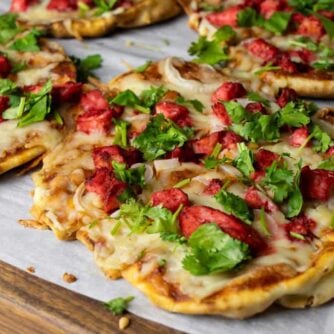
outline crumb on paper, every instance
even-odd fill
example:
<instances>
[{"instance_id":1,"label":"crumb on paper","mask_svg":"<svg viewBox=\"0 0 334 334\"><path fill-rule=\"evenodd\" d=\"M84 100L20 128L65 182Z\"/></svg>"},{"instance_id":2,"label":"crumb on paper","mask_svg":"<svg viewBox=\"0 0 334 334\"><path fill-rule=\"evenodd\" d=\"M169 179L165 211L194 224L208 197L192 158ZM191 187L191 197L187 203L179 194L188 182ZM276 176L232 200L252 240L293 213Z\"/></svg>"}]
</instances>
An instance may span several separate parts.
<instances>
[{"instance_id":1,"label":"crumb on paper","mask_svg":"<svg viewBox=\"0 0 334 334\"><path fill-rule=\"evenodd\" d=\"M128 70L130 71L134 69L134 66L133 66L125 60L123 59L121 59L120 63Z\"/></svg>"},{"instance_id":2,"label":"crumb on paper","mask_svg":"<svg viewBox=\"0 0 334 334\"><path fill-rule=\"evenodd\" d=\"M156 51L160 52L162 51L161 48L154 45L152 45L145 43L135 41L131 40L126 40L126 44L125 42L126 47L137 47L143 49L145 49L151 51Z\"/></svg>"},{"instance_id":3,"label":"crumb on paper","mask_svg":"<svg viewBox=\"0 0 334 334\"><path fill-rule=\"evenodd\" d=\"M63 280L68 283L73 283L77 281L77 277L75 275L65 272L63 275Z\"/></svg>"},{"instance_id":4,"label":"crumb on paper","mask_svg":"<svg viewBox=\"0 0 334 334\"><path fill-rule=\"evenodd\" d=\"M30 266L26 268L26 272L27 270L28 272L33 274L34 272L35 274L35 270L36 271L34 266Z\"/></svg>"},{"instance_id":5,"label":"crumb on paper","mask_svg":"<svg viewBox=\"0 0 334 334\"><path fill-rule=\"evenodd\" d=\"M46 225L35 220L24 219L20 219L19 221L18 219L18 223L23 226L27 228L31 228L41 230L46 230L49 228Z\"/></svg>"},{"instance_id":6,"label":"crumb on paper","mask_svg":"<svg viewBox=\"0 0 334 334\"><path fill-rule=\"evenodd\" d=\"M122 330L126 329L129 325L130 323L130 319L127 317L121 317L119 320L119 329Z\"/></svg>"}]
</instances>

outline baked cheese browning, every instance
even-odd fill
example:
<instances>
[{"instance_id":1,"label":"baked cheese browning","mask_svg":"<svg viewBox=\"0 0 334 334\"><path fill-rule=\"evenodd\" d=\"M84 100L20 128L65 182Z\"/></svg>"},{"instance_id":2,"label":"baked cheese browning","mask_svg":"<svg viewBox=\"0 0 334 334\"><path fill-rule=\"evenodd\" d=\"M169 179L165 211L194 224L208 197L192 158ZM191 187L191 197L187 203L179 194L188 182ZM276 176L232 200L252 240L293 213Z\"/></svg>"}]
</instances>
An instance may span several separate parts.
<instances>
[{"instance_id":1,"label":"baked cheese browning","mask_svg":"<svg viewBox=\"0 0 334 334\"><path fill-rule=\"evenodd\" d=\"M182 11L175 0L157 1L159 0L142 0L120 1L115 2L114 5L107 5L103 6L93 1L87 1L80 4L76 1L67 1L60 4L55 1L39 1L25 6L21 6L19 1L13 0L12 3L11 11L18 13L19 20L20 24L26 27L42 27L46 29L48 33L56 37L73 37L77 38L88 37L96 37L105 35L118 28L129 28L143 26L169 19L177 15Z\"/></svg>"}]
</instances>

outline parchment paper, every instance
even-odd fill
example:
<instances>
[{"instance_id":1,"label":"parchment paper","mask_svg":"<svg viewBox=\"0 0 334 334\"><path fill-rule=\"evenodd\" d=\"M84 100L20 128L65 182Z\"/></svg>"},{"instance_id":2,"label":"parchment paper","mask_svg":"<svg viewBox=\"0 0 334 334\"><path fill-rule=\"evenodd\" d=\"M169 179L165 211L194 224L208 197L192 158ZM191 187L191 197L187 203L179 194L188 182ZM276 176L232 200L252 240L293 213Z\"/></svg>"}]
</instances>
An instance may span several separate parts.
<instances>
[{"instance_id":1,"label":"parchment paper","mask_svg":"<svg viewBox=\"0 0 334 334\"><path fill-rule=\"evenodd\" d=\"M125 281L111 281L106 279L94 264L92 254L82 245L78 242L66 242L58 241L50 231L41 231L25 228L18 224L17 219L30 217L28 211L31 204L29 193L33 188L30 175L21 177L11 174L0 178L0 259L23 270L32 265L37 269L35 275L69 289L98 300L105 301L120 296L132 295L136 297L131 304L130 311L140 316L189 333L201 333L209 334L213 333L262 334L268 333L275 334L291 333L295 334L334 333L334 302L316 309L302 310L287 310L276 307L265 313L252 319L243 321L227 320L219 317L189 316L178 315L165 312L153 306L144 296ZM99 53L104 57L104 67L98 73L103 81L108 81L114 76L126 70L124 62L137 66L142 64L148 59L157 59L169 56L187 57L186 50L191 41L196 39L196 34L188 29L185 16L165 23L146 28L117 33L109 37L81 42L73 40L66 40L60 41L68 53L82 57L90 54ZM70 285L62 280L62 276L65 271L78 276L78 281ZM0 11L4 13L9 7L9 0L1 0L0 5ZM134 43L141 46L128 47Z\"/></svg>"}]
</instances>

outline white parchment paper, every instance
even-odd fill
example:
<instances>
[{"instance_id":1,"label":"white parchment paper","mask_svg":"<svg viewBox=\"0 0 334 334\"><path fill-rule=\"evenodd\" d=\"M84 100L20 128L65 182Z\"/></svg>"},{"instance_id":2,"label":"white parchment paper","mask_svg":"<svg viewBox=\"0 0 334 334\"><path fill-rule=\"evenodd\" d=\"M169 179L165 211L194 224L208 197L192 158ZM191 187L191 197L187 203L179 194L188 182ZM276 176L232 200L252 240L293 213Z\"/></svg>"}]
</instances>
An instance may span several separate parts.
<instances>
[{"instance_id":1,"label":"white parchment paper","mask_svg":"<svg viewBox=\"0 0 334 334\"><path fill-rule=\"evenodd\" d=\"M29 193L33 188L30 176L19 177L13 174L0 177L0 259L23 270L32 265L37 269L35 275L71 290L101 301L105 301L115 297L132 295L136 297L131 304L130 311L140 316L189 333L209 334L213 333L262 334L283 334L287 333L300 334L316 334L334 333L334 304L330 303L320 308L307 310L287 310L279 308L274 308L264 314L249 320L240 321L228 320L219 317L187 316L168 313L154 307L144 296L125 281L112 281L105 279L94 263L92 254L82 245L78 242L59 242L50 231L41 231L25 228L16 223L19 218L29 218L29 208L31 204ZM187 57L186 49L192 40L196 39L196 34L187 27L185 16L165 23L146 28L117 33L107 38L96 39L83 42L72 40L66 40L60 41L68 53L81 57L99 52L104 58L104 66L98 73L103 81L108 81L114 76L126 70L124 63L128 63L135 66L141 65L148 59L158 59L168 56L174 56ZM62 281L63 272L70 272L78 277L78 281L70 285ZM9 7L9 0L1 0L0 5L0 11L4 13Z\"/></svg>"}]
</instances>

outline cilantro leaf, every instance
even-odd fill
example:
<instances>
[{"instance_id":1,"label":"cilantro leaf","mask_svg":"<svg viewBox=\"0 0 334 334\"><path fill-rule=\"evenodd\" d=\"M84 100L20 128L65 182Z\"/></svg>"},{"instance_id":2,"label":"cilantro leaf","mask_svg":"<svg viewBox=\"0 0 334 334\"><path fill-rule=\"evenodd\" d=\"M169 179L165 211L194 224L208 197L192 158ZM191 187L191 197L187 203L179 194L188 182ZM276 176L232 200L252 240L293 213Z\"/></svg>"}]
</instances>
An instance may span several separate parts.
<instances>
[{"instance_id":1,"label":"cilantro leaf","mask_svg":"<svg viewBox=\"0 0 334 334\"><path fill-rule=\"evenodd\" d=\"M110 11L114 8L117 3L118 0L93 0L95 4L96 8L95 12L95 16L99 16L106 12Z\"/></svg>"},{"instance_id":2,"label":"cilantro leaf","mask_svg":"<svg viewBox=\"0 0 334 334\"><path fill-rule=\"evenodd\" d=\"M124 148L128 147L128 143L127 130L130 124L126 121L121 120L117 119L114 119L113 122L115 126L115 134L114 143L115 145L119 145L120 147Z\"/></svg>"},{"instance_id":3,"label":"cilantro leaf","mask_svg":"<svg viewBox=\"0 0 334 334\"><path fill-rule=\"evenodd\" d=\"M286 125L294 127L299 127L304 126L310 123L310 119L309 114L310 114L312 110L310 110L306 104L302 101L298 101L296 102L292 101L288 103L279 111L279 120L280 126Z\"/></svg>"},{"instance_id":4,"label":"cilantro leaf","mask_svg":"<svg viewBox=\"0 0 334 334\"><path fill-rule=\"evenodd\" d=\"M334 22L326 17L322 15L318 14L315 14L320 20L330 38L333 38L334 36Z\"/></svg>"},{"instance_id":5,"label":"cilantro leaf","mask_svg":"<svg viewBox=\"0 0 334 334\"><path fill-rule=\"evenodd\" d=\"M292 170L288 169L286 165L279 167L277 161L274 161L270 167L266 169L266 173L264 177L261 181L261 185L267 187L273 194L274 201L278 203L281 203L287 198L289 194L295 187L295 178L294 174Z\"/></svg>"},{"instance_id":6,"label":"cilantro leaf","mask_svg":"<svg viewBox=\"0 0 334 334\"><path fill-rule=\"evenodd\" d=\"M176 98L176 103L192 108L201 113L203 112L204 108L204 106L201 101L200 101L196 99L186 100L184 97L180 96Z\"/></svg>"},{"instance_id":7,"label":"cilantro leaf","mask_svg":"<svg viewBox=\"0 0 334 334\"><path fill-rule=\"evenodd\" d=\"M219 155L222 149L222 144L218 143L217 143L214 148L211 154L203 160L203 161L205 168L210 169L214 169L218 166L230 160L229 159L225 157L221 159L218 158Z\"/></svg>"},{"instance_id":8,"label":"cilantro leaf","mask_svg":"<svg viewBox=\"0 0 334 334\"><path fill-rule=\"evenodd\" d=\"M280 12L278 11L273 13L273 15L271 15L269 19L263 21L262 25L265 30L272 32L276 34L280 35L286 31L288 27L292 14L293 13L287 12Z\"/></svg>"},{"instance_id":9,"label":"cilantro leaf","mask_svg":"<svg viewBox=\"0 0 334 334\"><path fill-rule=\"evenodd\" d=\"M239 123L245 120L247 120L251 117L251 113L247 112L245 108L238 102L234 101L227 101L229 102L224 102L224 105L233 123Z\"/></svg>"},{"instance_id":10,"label":"cilantro leaf","mask_svg":"<svg viewBox=\"0 0 334 334\"><path fill-rule=\"evenodd\" d=\"M191 236L188 241L188 244L190 248L190 253L184 258L182 262L184 269L197 276L200 275L214 274L229 271L250 258L250 253L248 245L238 240L234 239L219 229L216 224L211 223L201 225Z\"/></svg>"},{"instance_id":11,"label":"cilantro leaf","mask_svg":"<svg viewBox=\"0 0 334 334\"><path fill-rule=\"evenodd\" d=\"M334 171L334 159L332 158L328 158L330 159L327 159L321 162L318 166L318 168L330 171Z\"/></svg>"},{"instance_id":12,"label":"cilantro leaf","mask_svg":"<svg viewBox=\"0 0 334 334\"><path fill-rule=\"evenodd\" d=\"M329 148L332 142L332 140L330 136L317 125L313 125L311 129L311 133L310 135L312 139L313 143L313 149L317 152L322 152L322 153L326 152Z\"/></svg>"},{"instance_id":13,"label":"cilantro leaf","mask_svg":"<svg viewBox=\"0 0 334 334\"><path fill-rule=\"evenodd\" d=\"M148 67L152 64L152 61L146 61L143 65L139 66L134 69L134 72L138 73L142 73L146 71Z\"/></svg>"},{"instance_id":14,"label":"cilantro leaf","mask_svg":"<svg viewBox=\"0 0 334 334\"><path fill-rule=\"evenodd\" d=\"M303 203L303 197L299 187L299 185L296 186L296 187L291 193L288 199L288 204L287 202L288 209L286 215L288 218L292 218L293 217L298 216L302 209Z\"/></svg>"},{"instance_id":15,"label":"cilantro leaf","mask_svg":"<svg viewBox=\"0 0 334 334\"><path fill-rule=\"evenodd\" d=\"M130 185L140 185L138 186L144 187L146 183L145 178L145 169L146 171L145 165L142 165L138 167L134 168L127 168L126 164L124 163L119 163L115 161L112 161L113 171L117 179L126 183Z\"/></svg>"},{"instance_id":16,"label":"cilantro leaf","mask_svg":"<svg viewBox=\"0 0 334 334\"><path fill-rule=\"evenodd\" d=\"M40 48L38 44L38 37L42 36L43 32L34 28L29 32L22 37L17 39L11 44L10 49L15 50L21 52L35 52L40 51Z\"/></svg>"},{"instance_id":17,"label":"cilantro leaf","mask_svg":"<svg viewBox=\"0 0 334 334\"><path fill-rule=\"evenodd\" d=\"M166 94L166 90L163 86L157 87L152 86L148 89L143 91L139 97L131 90L128 89L120 93L115 97L111 101L112 103L123 106L131 107L142 113L150 113L152 107Z\"/></svg>"},{"instance_id":18,"label":"cilantro leaf","mask_svg":"<svg viewBox=\"0 0 334 334\"><path fill-rule=\"evenodd\" d=\"M118 221L127 225L133 234L134 233L169 233L178 234L178 229L177 218L182 206L174 214L167 209L160 206L150 207L152 206L146 205L146 206L132 198L130 198L127 202L122 204L120 208L120 212L119 216Z\"/></svg>"},{"instance_id":19,"label":"cilantro leaf","mask_svg":"<svg viewBox=\"0 0 334 334\"><path fill-rule=\"evenodd\" d=\"M105 307L115 315L122 315L127 310L129 303L135 298L132 296L128 296L130 297L122 298L124 297L119 297L111 300L105 303L104 304Z\"/></svg>"},{"instance_id":20,"label":"cilantro leaf","mask_svg":"<svg viewBox=\"0 0 334 334\"><path fill-rule=\"evenodd\" d=\"M163 233L160 233L160 236L163 241L173 242L181 244L185 244L187 243L187 239L183 236L180 235L176 233L161 232Z\"/></svg>"},{"instance_id":21,"label":"cilantro leaf","mask_svg":"<svg viewBox=\"0 0 334 334\"><path fill-rule=\"evenodd\" d=\"M270 104L269 100L263 97L259 94L255 92L251 92L247 94L247 98L251 101L258 102L262 103L263 105L269 107L270 105Z\"/></svg>"},{"instance_id":22,"label":"cilantro leaf","mask_svg":"<svg viewBox=\"0 0 334 334\"><path fill-rule=\"evenodd\" d=\"M281 67L279 66L274 66L270 63L268 63L268 64L260 68L255 71L254 70L254 74L259 76L263 74L264 73L272 71L276 71L281 70Z\"/></svg>"},{"instance_id":23,"label":"cilantro leaf","mask_svg":"<svg viewBox=\"0 0 334 334\"><path fill-rule=\"evenodd\" d=\"M94 77L95 76L93 72L94 70L98 69L102 66L103 60L101 56L102 55L96 54L94 55L90 55L85 58L81 59L74 56L69 57L72 59L72 60L77 69L77 80L81 82L86 82L90 76Z\"/></svg>"},{"instance_id":24,"label":"cilantro leaf","mask_svg":"<svg viewBox=\"0 0 334 334\"><path fill-rule=\"evenodd\" d=\"M151 119L146 128L140 135L135 138L133 142L133 146L138 149L143 153L145 160L151 161L171 151L177 147L182 147L193 134L193 130L189 128L180 128L174 123L170 120L165 118L161 113Z\"/></svg>"},{"instance_id":25,"label":"cilantro leaf","mask_svg":"<svg viewBox=\"0 0 334 334\"><path fill-rule=\"evenodd\" d=\"M200 36L197 42L193 42L188 50L189 55L196 56L194 61L211 65L215 65L225 61L229 60L226 47L223 47L223 43L235 38L236 34L232 28L228 26L224 26L216 31L213 37L213 40L209 41L206 37Z\"/></svg>"},{"instance_id":26,"label":"cilantro leaf","mask_svg":"<svg viewBox=\"0 0 334 334\"><path fill-rule=\"evenodd\" d=\"M0 15L0 44L5 44L14 38L16 35L20 30L17 26L16 21L16 14L10 13L6 14Z\"/></svg>"},{"instance_id":27,"label":"cilantro leaf","mask_svg":"<svg viewBox=\"0 0 334 334\"><path fill-rule=\"evenodd\" d=\"M16 83L15 83L9 79L0 79L0 95L8 95L13 93L17 90L17 86Z\"/></svg>"},{"instance_id":28,"label":"cilantro leaf","mask_svg":"<svg viewBox=\"0 0 334 334\"><path fill-rule=\"evenodd\" d=\"M253 152L247 148L247 147L244 143L240 143L239 145L238 143L239 156L233 161L233 165L242 172L242 174L246 176L246 177L250 177L250 176L255 170L253 166L254 157L253 156Z\"/></svg>"},{"instance_id":29,"label":"cilantro leaf","mask_svg":"<svg viewBox=\"0 0 334 334\"><path fill-rule=\"evenodd\" d=\"M237 17L237 22L239 27L251 27L257 25L259 18L259 17L255 9L248 7L238 12Z\"/></svg>"},{"instance_id":30,"label":"cilantro leaf","mask_svg":"<svg viewBox=\"0 0 334 334\"><path fill-rule=\"evenodd\" d=\"M230 214L240 219L246 223L251 224L253 219L253 215L246 202L240 197L223 189L221 189L215 196L216 201L223 206L224 210L225 211Z\"/></svg>"}]
</instances>

